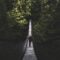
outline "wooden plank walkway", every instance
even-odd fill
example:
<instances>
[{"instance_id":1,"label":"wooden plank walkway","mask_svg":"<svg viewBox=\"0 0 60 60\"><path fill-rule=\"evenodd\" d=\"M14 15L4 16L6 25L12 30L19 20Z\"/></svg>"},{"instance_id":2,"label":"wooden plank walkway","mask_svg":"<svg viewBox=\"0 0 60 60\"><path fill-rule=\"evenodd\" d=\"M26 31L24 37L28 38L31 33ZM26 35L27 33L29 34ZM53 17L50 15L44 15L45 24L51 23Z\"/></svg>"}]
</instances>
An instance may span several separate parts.
<instances>
[{"instance_id":1,"label":"wooden plank walkway","mask_svg":"<svg viewBox=\"0 0 60 60\"><path fill-rule=\"evenodd\" d=\"M26 53L25 54L23 60L37 60L36 56L34 52L33 43L31 41L31 47L29 47L29 43L28 41Z\"/></svg>"}]
</instances>

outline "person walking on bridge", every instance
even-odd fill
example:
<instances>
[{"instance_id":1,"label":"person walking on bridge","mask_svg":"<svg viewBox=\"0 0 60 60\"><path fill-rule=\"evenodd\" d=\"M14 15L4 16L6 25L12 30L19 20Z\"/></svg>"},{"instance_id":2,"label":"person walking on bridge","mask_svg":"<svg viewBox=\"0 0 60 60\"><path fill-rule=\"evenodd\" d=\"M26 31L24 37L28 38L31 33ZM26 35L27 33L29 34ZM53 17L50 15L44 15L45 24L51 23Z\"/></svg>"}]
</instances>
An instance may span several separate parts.
<instances>
[{"instance_id":1,"label":"person walking on bridge","mask_svg":"<svg viewBox=\"0 0 60 60\"><path fill-rule=\"evenodd\" d=\"M29 38L29 47L31 47L32 37L33 36L29 36L28 40Z\"/></svg>"}]
</instances>

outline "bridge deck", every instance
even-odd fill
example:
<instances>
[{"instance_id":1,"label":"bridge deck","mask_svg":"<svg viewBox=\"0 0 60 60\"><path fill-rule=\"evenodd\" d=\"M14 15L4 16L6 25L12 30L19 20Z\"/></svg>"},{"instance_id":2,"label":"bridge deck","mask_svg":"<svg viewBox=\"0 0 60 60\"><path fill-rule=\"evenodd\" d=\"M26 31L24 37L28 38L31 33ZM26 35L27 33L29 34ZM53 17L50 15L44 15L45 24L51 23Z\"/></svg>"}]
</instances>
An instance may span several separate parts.
<instances>
[{"instance_id":1,"label":"bridge deck","mask_svg":"<svg viewBox=\"0 0 60 60\"><path fill-rule=\"evenodd\" d=\"M33 45L32 41L31 43L31 47L29 47L29 43L28 41L26 53L25 54L23 60L37 60L36 56L34 52Z\"/></svg>"}]
</instances>

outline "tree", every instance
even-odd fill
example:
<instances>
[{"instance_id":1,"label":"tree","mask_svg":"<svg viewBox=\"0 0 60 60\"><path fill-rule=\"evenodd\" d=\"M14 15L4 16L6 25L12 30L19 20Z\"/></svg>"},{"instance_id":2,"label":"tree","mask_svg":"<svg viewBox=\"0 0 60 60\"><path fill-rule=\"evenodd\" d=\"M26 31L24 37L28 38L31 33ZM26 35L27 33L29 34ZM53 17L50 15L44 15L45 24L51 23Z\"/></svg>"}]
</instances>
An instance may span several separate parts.
<instances>
[{"instance_id":1,"label":"tree","mask_svg":"<svg viewBox=\"0 0 60 60\"><path fill-rule=\"evenodd\" d=\"M1 18L0 16L2 24L0 25L1 27L0 31L1 33L1 37L0 38L4 39L2 38L3 36L5 40L5 38L8 39L10 38L11 41L13 37L15 40L15 36L17 38L21 37L20 38L20 39L24 36L25 39L27 35L28 30L27 32L28 26L28 20L24 17L27 15L27 11L28 12L26 7L23 6L26 5L27 0L26 1L24 0L1 0L0 2L1 10L0 8ZM19 37L17 37L18 35ZM28 5L27 4L27 6L28 6ZM3 7L3 8L2 9L2 7Z\"/></svg>"},{"instance_id":2,"label":"tree","mask_svg":"<svg viewBox=\"0 0 60 60\"><path fill-rule=\"evenodd\" d=\"M56 15L56 10L58 5L58 1L57 0L53 0L53 1L52 0L39 0L40 2L39 3L40 3L40 5L37 3L38 1L35 4L37 4L37 6L34 5L33 3L34 6L35 6L35 9L34 8L32 10L34 14L33 16L34 16L34 18L36 18L34 19L35 22L33 22L33 39L34 39L34 41L40 41L40 42L44 42L44 41L52 41L52 40L55 40L55 37L54 36L56 36L56 29L57 29L57 31L60 29L54 28L54 24L57 24L55 22L57 22L58 17L57 18L54 18L54 16L56 17L55 15ZM38 11L37 13L36 12L34 12L36 8L37 9L38 7L37 6L39 6L39 10L37 10ZM55 27L58 25L55 25ZM36 16L36 15L38 15ZM37 17L37 16L39 16ZM35 19L36 19L36 20ZM55 34L55 35L54 34ZM58 38L58 37L57 38Z\"/></svg>"}]
</instances>

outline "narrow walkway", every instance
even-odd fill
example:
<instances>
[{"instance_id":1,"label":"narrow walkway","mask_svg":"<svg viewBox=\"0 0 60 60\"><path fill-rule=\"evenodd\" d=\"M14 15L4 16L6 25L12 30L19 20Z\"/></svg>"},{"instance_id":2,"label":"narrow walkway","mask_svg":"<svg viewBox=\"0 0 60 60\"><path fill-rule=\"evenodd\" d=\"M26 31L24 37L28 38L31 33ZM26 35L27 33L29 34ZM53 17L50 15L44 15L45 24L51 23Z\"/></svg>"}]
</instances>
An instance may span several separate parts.
<instances>
[{"instance_id":1,"label":"narrow walkway","mask_svg":"<svg viewBox=\"0 0 60 60\"><path fill-rule=\"evenodd\" d=\"M26 53L25 54L23 60L37 60L36 56L35 55L33 47L33 43L31 43L31 47L29 47L29 41L28 41Z\"/></svg>"}]
</instances>

